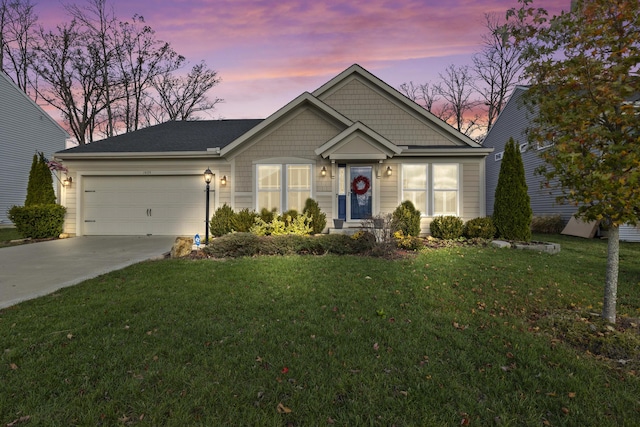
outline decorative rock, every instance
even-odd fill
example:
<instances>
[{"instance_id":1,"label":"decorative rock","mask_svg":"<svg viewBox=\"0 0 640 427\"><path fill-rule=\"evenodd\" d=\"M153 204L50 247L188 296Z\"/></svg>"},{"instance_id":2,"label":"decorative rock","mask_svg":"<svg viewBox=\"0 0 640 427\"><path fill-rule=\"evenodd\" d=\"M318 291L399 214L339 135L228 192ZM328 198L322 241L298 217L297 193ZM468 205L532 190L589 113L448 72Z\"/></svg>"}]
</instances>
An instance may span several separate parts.
<instances>
[{"instance_id":1,"label":"decorative rock","mask_svg":"<svg viewBox=\"0 0 640 427\"><path fill-rule=\"evenodd\" d=\"M177 237L171 250L171 258L177 258L184 257L190 254L192 249L193 243L193 237Z\"/></svg>"},{"instance_id":2,"label":"decorative rock","mask_svg":"<svg viewBox=\"0 0 640 427\"><path fill-rule=\"evenodd\" d=\"M512 245L508 242L503 241L499 240L495 240L491 242L491 246L498 248L510 248L511 246Z\"/></svg>"}]
</instances>

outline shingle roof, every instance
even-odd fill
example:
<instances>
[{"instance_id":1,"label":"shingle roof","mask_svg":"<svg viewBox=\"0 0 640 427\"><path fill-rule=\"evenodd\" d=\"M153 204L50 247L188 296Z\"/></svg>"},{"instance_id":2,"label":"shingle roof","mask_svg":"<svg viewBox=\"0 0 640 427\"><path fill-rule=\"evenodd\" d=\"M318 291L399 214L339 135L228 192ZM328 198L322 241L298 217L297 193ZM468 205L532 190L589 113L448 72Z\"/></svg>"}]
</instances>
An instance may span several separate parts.
<instances>
[{"instance_id":1,"label":"shingle roof","mask_svg":"<svg viewBox=\"0 0 640 427\"><path fill-rule=\"evenodd\" d=\"M184 151L205 151L210 148L222 148L229 144L237 138L261 122L263 119L240 119L236 120L182 121L175 121L167 122L135 131L64 150L58 153L105 153L128 152L161 152Z\"/></svg>"}]
</instances>

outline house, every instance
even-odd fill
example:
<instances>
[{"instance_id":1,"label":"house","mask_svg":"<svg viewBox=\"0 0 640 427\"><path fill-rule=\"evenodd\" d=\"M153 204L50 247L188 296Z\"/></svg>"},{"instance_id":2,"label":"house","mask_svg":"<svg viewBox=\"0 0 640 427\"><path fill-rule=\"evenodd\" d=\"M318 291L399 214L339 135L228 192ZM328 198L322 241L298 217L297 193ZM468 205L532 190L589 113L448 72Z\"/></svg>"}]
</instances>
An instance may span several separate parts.
<instances>
[{"instance_id":1,"label":"house","mask_svg":"<svg viewBox=\"0 0 640 427\"><path fill-rule=\"evenodd\" d=\"M535 113L524 105L522 97L527 92L527 86L517 86L483 142L485 147L494 149L493 153L486 158L486 198L487 214L492 215L501 162L506 143L512 137L521 151L533 216L543 216L560 215L566 224L578 209L570 203L561 204L556 201L561 194L560 189L542 187L543 177L536 173L536 169L544 164L544 160L539 155L541 150L547 149L550 145L544 145L533 147L529 145L526 132L531 123ZM620 239L628 241L640 241L640 229L630 225L620 226Z\"/></svg>"},{"instance_id":2,"label":"house","mask_svg":"<svg viewBox=\"0 0 640 427\"><path fill-rule=\"evenodd\" d=\"M151 234L180 235L204 234L205 228L205 185L202 173L208 168L215 174L210 186L210 213L225 203L237 210L275 209L281 212L291 209L301 211L307 198L315 199L328 219L344 219L346 226L360 226L363 219L382 213L390 213L404 200L411 200L422 213L422 231L427 234L431 219L438 215L456 215L466 220L485 215L485 158L491 151L455 130L358 65L353 65L311 93L305 92L264 120L227 120L166 123L56 153L56 158L67 166L73 182L63 190L63 202L68 208L64 231L76 235L108 234L137 235Z\"/></svg>"},{"instance_id":3,"label":"house","mask_svg":"<svg viewBox=\"0 0 640 427\"><path fill-rule=\"evenodd\" d=\"M34 154L41 151L47 158L51 158L54 153L65 148L66 141L69 137L67 132L38 105L23 92L5 73L0 71L0 226L12 226L11 222L7 216L7 210L13 205L24 205L30 169Z\"/></svg>"}]
</instances>

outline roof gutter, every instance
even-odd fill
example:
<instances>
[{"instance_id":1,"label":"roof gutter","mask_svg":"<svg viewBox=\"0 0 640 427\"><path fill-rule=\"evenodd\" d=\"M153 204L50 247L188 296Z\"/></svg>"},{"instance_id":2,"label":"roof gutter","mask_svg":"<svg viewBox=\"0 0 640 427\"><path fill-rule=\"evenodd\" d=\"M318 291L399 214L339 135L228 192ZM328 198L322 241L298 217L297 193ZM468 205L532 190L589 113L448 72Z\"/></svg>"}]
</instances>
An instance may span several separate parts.
<instances>
[{"instance_id":1,"label":"roof gutter","mask_svg":"<svg viewBox=\"0 0 640 427\"><path fill-rule=\"evenodd\" d=\"M457 156L471 157L480 156L485 157L494 151L494 148L490 147L475 148L471 147L457 148L453 149L447 148L432 148L424 147L426 148L409 149L411 150L404 149L401 154L394 157L423 157L427 156L434 157Z\"/></svg>"}]
</instances>

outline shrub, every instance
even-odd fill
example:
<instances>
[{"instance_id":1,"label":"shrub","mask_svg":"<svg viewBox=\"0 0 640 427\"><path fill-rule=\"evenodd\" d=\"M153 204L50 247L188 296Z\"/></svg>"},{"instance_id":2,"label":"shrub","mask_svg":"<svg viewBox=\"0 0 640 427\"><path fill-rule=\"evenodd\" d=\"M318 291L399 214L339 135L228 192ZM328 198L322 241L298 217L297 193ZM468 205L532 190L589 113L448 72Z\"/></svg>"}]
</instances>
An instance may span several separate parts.
<instances>
[{"instance_id":1,"label":"shrub","mask_svg":"<svg viewBox=\"0 0 640 427\"><path fill-rule=\"evenodd\" d=\"M458 216L439 216L434 218L430 225L431 237L442 239L457 239L461 237L463 233L463 222Z\"/></svg>"},{"instance_id":2,"label":"shrub","mask_svg":"<svg viewBox=\"0 0 640 427\"><path fill-rule=\"evenodd\" d=\"M415 207L412 202L407 200L401 203L395 210L392 215L392 225L391 225L393 232L400 231L406 236L419 236L421 230L420 221L421 213Z\"/></svg>"},{"instance_id":3,"label":"shrub","mask_svg":"<svg viewBox=\"0 0 640 427\"><path fill-rule=\"evenodd\" d=\"M258 254L261 246L260 238L256 235L251 233L230 233L213 240L210 244L203 248L204 252L216 258L232 258L248 256L254 256Z\"/></svg>"},{"instance_id":4,"label":"shrub","mask_svg":"<svg viewBox=\"0 0 640 427\"><path fill-rule=\"evenodd\" d=\"M270 223L277 217L276 213L277 211L278 210L274 209L270 211L266 208L262 208L259 214L259 218L266 223Z\"/></svg>"},{"instance_id":5,"label":"shrub","mask_svg":"<svg viewBox=\"0 0 640 427\"><path fill-rule=\"evenodd\" d=\"M231 207L225 203L220 207L216 210L210 222L210 229L212 236L218 237L229 233L233 231L235 213Z\"/></svg>"},{"instance_id":6,"label":"shrub","mask_svg":"<svg viewBox=\"0 0 640 427\"><path fill-rule=\"evenodd\" d=\"M554 215L550 216L532 217L531 227L532 233L558 234L561 233L564 228L565 224L560 215Z\"/></svg>"},{"instance_id":7,"label":"shrub","mask_svg":"<svg viewBox=\"0 0 640 427\"><path fill-rule=\"evenodd\" d=\"M255 221L258 216L258 214L246 208L240 211L235 213L232 220L232 227L234 231L243 233L245 232L249 232L251 228L255 223Z\"/></svg>"},{"instance_id":8,"label":"shrub","mask_svg":"<svg viewBox=\"0 0 640 427\"><path fill-rule=\"evenodd\" d=\"M284 222L286 227L289 227L292 222L298 217L298 213L296 209L291 209L289 210L284 212L280 215L279 219Z\"/></svg>"},{"instance_id":9,"label":"shrub","mask_svg":"<svg viewBox=\"0 0 640 427\"><path fill-rule=\"evenodd\" d=\"M18 206L13 206L8 211L8 217L14 224L21 236L35 239L50 238L57 237L62 233L66 208L56 204L38 204L40 205Z\"/></svg>"},{"instance_id":10,"label":"shrub","mask_svg":"<svg viewBox=\"0 0 640 427\"><path fill-rule=\"evenodd\" d=\"M250 232L260 236L295 234L296 235L306 235L311 233L310 218L306 215L298 215L294 218L287 214L285 221L284 215L276 217L270 222L265 222L261 217L257 217L253 226L251 227Z\"/></svg>"},{"instance_id":11,"label":"shrub","mask_svg":"<svg viewBox=\"0 0 640 427\"><path fill-rule=\"evenodd\" d=\"M472 239L475 238L491 239L495 236L496 230L491 217L479 217L468 221L464 226L463 233L464 237Z\"/></svg>"},{"instance_id":12,"label":"shrub","mask_svg":"<svg viewBox=\"0 0 640 427\"><path fill-rule=\"evenodd\" d=\"M207 246L203 248L204 252L216 258L228 258L263 255L322 254L329 253L341 255L352 255L366 253L371 253L376 246L375 237L366 232L359 232L352 236L332 234L323 234L316 236L284 235L276 236L258 236L252 233L231 233L215 239Z\"/></svg>"},{"instance_id":13,"label":"shrub","mask_svg":"<svg viewBox=\"0 0 640 427\"><path fill-rule=\"evenodd\" d=\"M422 249L425 245L423 239L415 236L406 236L400 231L395 231L394 236L397 247L403 249L407 250L416 251Z\"/></svg>"},{"instance_id":14,"label":"shrub","mask_svg":"<svg viewBox=\"0 0 640 427\"><path fill-rule=\"evenodd\" d=\"M318 234L322 232L326 226L326 214L321 211L317 202L313 198L308 198L305 203L302 213L308 215L311 219L311 226L313 234Z\"/></svg>"},{"instance_id":15,"label":"shrub","mask_svg":"<svg viewBox=\"0 0 640 427\"><path fill-rule=\"evenodd\" d=\"M506 145L499 174L498 182L495 193L493 221L499 237L510 240L531 241L531 229L532 211L528 194L523 163L520 151L516 149L515 141L511 137Z\"/></svg>"}]
</instances>

